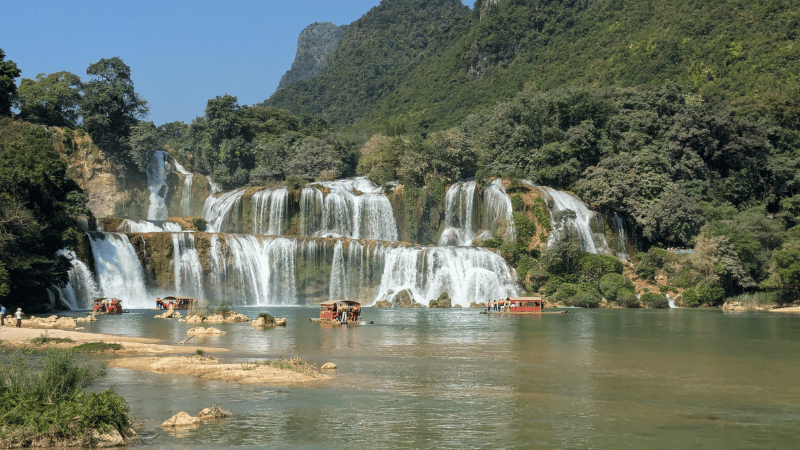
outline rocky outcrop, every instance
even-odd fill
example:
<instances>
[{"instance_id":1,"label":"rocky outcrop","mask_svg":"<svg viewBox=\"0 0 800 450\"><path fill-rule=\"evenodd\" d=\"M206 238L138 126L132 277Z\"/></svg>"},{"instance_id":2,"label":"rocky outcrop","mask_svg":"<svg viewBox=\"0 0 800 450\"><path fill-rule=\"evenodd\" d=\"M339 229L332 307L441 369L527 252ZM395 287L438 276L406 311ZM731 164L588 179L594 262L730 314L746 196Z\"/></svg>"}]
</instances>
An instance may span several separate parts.
<instances>
[{"instance_id":1,"label":"rocky outcrop","mask_svg":"<svg viewBox=\"0 0 800 450\"><path fill-rule=\"evenodd\" d=\"M166 319L173 318L180 319L182 316L180 312L179 311L175 311L171 306L168 310L161 314L154 316L154 318L159 318Z\"/></svg>"},{"instance_id":2,"label":"rocky outcrop","mask_svg":"<svg viewBox=\"0 0 800 450\"><path fill-rule=\"evenodd\" d=\"M277 90L285 88L299 81L308 79L318 74L324 69L339 43L350 25L337 26L329 22L321 23L316 21L303 29L298 38L297 51L295 59L290 69L281 78Z\"/></svg>"},{"instance_id":3,"label":"rocky outcrop","mask_svg":"<svg viewBox=\"0 0 800 450\"><path fill-rule=\"evenodd\" d=\"M323 364L320 369L323 370L335 370L337 367L335 363L329 362L324 364Z\"/></svg>"},{"instance_id":4,"label":"rocky outcrop","mask_svg":"<svg viewBox=\"0 0 800 450\"><path fill-rule=\"evenodd\" d=\"M206 328L204 327L195 327L187 330L187 335L191 336L202 335L204 334L209 335L225 335L227 332L211 327Z\"/></svg>"},{"instance_id":5,"label":"rocky outcrop","mask_svg":"<svg viewBox=\"0 0 800 450\"><path fill-rule=\"evenodd\" d=\"M772 304L767 305L755 304L746 304L741 302L735 301L725 302L722 307L722 311L729 312L735 312L758 311L767 311L772 310L778 305Z\"/></svg>"},{"instance_id":6,"label":"rocky outcrop","mask_svg":"<svg viewBox=\"0 0 800 450\"><path fill-rule=\"evenodd\" d=\"M27 319L30 325L41 327L54 328L75 328L77 324L75 319L70 317L57 317L56 314L45 318L39 317L31 317ZM86 319L81 321L87 321Z\"/></svg>"},{"instance_id":7,"label":"rocky outcrop","mask_svg":"<svg viewBox=\"0 0 800 450\"><path fill-rule=\"evenodd\" d=\"M375 302L374 307L379 307L377 308L386 307L392 307L392 303L390 301L386 300L382 300Z\"/></svg>"},{"instance_id":8,"label":"rocky outcrop","mask_svg":"<svg viewBox=\"0 0 800 450\"><path fill-rule=\"evenodd\" d=\"M425 306L414 301L409 292L404 289L399 292L392 297L392 301L391 303L392 307L403 307L407 308L412 307L421 307Z\"/></svg>"},{"instance_id":9,"label":"rocky outcrop","mask_svg":"<svg viewBox=\"0 0 800 450\"><path fill-rule=\"evenodd\" d=\"M436 299L434 299L429 302L429 308L451 308L451 299L447 293L443 293Z\"/></svg>"},{"instance_id":10,"label":"rocky outcrop","mask_svg":"<svg viewBox=\"0 0 800 450\"><path fill-rule=\"evenodd\" d=\"M265 328L281 326L286 326L287 320L286 318L274 318L273 321L269 321L262 316L257 317L259 318L254 319L252 323L251 322L251 327L258 328L258 327Z\"/></svg>"},{"instance_id":11,"label":"rocky outcrop","mask_svg":"<svg viewBox=\"0 0 800 450\"><path fill-rule=\"evenodd\" d=\"M197 314L188 316L185 321L188 323L204 323L208 324L229 323L244 323L249 322L249 318L245 315L233 312L224 315L222 314L214 314L206 316L198 315Z\"/></svg>"},{"instance_id":12,"label":"rocky outcrop","mask_svg":"<svg viewBox=\"0 0 800 450\"><path fill-rule=\"evenodd\" d=\"M162 423L161 428L171 428L191 426L196 425L200 420L198 417L192 416L185 412L181 411L173 416Z\"/></svg>"}]
</instances>

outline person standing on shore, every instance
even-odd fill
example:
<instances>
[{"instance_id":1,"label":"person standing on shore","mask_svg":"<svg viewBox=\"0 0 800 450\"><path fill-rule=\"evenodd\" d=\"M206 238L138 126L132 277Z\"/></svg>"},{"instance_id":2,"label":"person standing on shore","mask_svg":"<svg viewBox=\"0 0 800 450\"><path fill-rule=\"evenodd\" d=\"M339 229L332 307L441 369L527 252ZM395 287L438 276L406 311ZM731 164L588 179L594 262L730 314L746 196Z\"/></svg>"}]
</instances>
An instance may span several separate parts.
<instances>
[{"instance_id":1,"label":"person standing on shore","mask_svg":"<svg viewBox=\"0 0 800 450\"><path fill-rule=\"evenodd\" d=\"M22 316L23 314L21 308L17 308L16 313L16 326L17 328L21 328Z\"/></svg>"},{"instance_id":2,"label":"person standing on shore","mask_svg":"<svg viewBox=\"0 0 800 450\"><path fill-rule=\"evenodd\" d=\"M4 324L6 313L6 309L4 305L0 304L0 327L4 327L6 325Z\"/></svg>"}]
</instances>

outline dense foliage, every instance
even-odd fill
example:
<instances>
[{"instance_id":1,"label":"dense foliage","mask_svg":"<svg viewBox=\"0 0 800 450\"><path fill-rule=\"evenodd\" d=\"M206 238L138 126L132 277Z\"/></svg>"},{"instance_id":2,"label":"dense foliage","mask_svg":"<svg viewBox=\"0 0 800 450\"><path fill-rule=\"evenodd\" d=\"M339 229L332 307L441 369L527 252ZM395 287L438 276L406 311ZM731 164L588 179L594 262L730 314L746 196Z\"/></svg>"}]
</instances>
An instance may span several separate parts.
<instances>
[{"instance_id":1,"label":"dense foliage","mask_svg":"<svg viewBox=\"0 0 800 450\"><path fill-rule=\"evenodd\" d=\"M42 309L49 301L46 290L54 285L63 285L70 265L64 258L55 256L57 251L76 241L76 232L70 228L74 223L70 218L71 214L88 214L82 192L75 182L67 178L65 164L52 145L57 139L53 131L45 131L42 127L6 118L0 118L0 300L7 306L22 306L26 312Z\"/></svg>"},{"instance_id":2,"label":"dense foliage","mask_svg":"<svg viewBox=\"0 0 800 450\"><path fill-rule=\"evenodd\" d=\"M0 362L0 443L4 448L27 447L33 442L49 446L92 446L93 430L102 432L117 431L123 436L129 436L131 427L128 415L128 406L124 399L110 390L103 393L84 393L83 389L105 374L89 366L78 364L70 352L61 350L51 349L45 353L41 369L35 374L26 358L19 355L4 357Z\"/></svg>"},{"instance_id":3,"label":"dense foliage","mask_svg":"<svg viewBox=\"0 0 800 450\"><path fill-rule=\"evenodd\" d=\"M402 18L383 26L382 17L414 17L407 9L422 3L439 9L450 2L385 1L354 23L327 67L319 76L276 93L268 104L300 111L326 113L334 125L362 121L379 128L391 118L424 111L428 122L436 128L452 126L474 111L508 99L526 86L543 92L562 86L618 86L659 85L671 81L694 88L702 95L726 96L747 107L777 116L785 126L800 127L800 82L792 75L800 71L796 5L788 0L770 2L677 0L664 2L626 2L618 0L577 1L567 0L504 0L499 2L477 1L472 16L466 10L437 25L446 32L433 34L422 41L413 28L401 28ZM427 28L433 19L420 20L420 26ZM388 76L381 68L398 68ZM364 83L371 88L357 91Z\"/></svg>"},{"instance_id":4,"label":"dense foliage","mask_svg":"<svg viewBox=\"0 0 800 450\"><path fill-rule=\"evenodd\" d=\"M20 76L21 71L12 60L5 60L5 52L0 48L0 116L10 116L12 103L16 94L17 90L15 79Z\"/></svg>"}]
</instances>

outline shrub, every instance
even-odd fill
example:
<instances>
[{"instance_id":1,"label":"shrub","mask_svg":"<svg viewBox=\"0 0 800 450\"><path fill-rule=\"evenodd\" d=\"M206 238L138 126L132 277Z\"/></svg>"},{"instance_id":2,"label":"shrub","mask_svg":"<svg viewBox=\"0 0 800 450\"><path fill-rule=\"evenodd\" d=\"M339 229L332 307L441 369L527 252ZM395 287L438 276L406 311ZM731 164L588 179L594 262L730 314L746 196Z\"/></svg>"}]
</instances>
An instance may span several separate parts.
<instances>
[{"instance_id":1,"label":"shrub","mask_svg":"<svg viewBox=\"0 0 800 450\"><path fill-rule=\"evenodd\" d=\"M259 313L258 317L263 318L266 324L273 324L275 323L275 319L272 315L268 313L262 312L263 313Z\"/></svg>"},{"instance_id":2,"label":"shrub","mask_svg":"<svg viewBox=\"0 0 800 450\"><path fill-rule=\"evenodd\" d=\"M127 437L131 426L128 416L128 406L123 398L109 390L101 394L86 394L81 390L104 375L104 371L76 363L71 352L50 348L43 358L41 370L35 375L26 359L17 354L0 360L0 409L3 413L3 432L0 436L0 447L19 447L36 440L46 446L62 446L66 441L87 447L91 442L93 428L102 432L114 429Z\"/></svg>"},{"instance_id":3,"label":"shrub","mask_svg":"<svg viewBox=\"0 0 800 450\"><path fill-rule=\"evenodd\" d=\"M632 282L619 273L607 273L600 278L599 289L602 295L610 302L616 302L621 293L625 293L632 292L634 289Z\"/></svg>"},{"instance_id":4,"label":"shrub","mask_svg":"<svg viewBox=\"0 0 800 450\"><path fill-rule=\"evenodd\" d=\"M229 316L234 312L231 308L231 304L226 302L223 302L214 309L213 314L221 315L223 318L227 318Z\"/></svg>"},{"instance_id":5,"label":"shrub","mask_svg":"<svg viewBox=\"0 0 800 450\"><path fill-rule=\"evenodd\" d=\"M664 294L652 293L645 293L641 295L640 300L642 304L649 308L659 309L660 308L668 308L669 306L668 300Z\"/></svg>"},{"instance_id":6,"label":"shrub","mask_svg":"<svg viewBox=\"0 0 800 450\"><path fill-rule=\"evenodd\" d=\"M192 221L192 225L200 232L204 232L206 229L207 223L205 219L201 217L193 217L191 221Z\"/></svg>"},{"instance_id":7,"label":"shrub","mask_svg":"<svg viewBox=\"0 0 800 450\"><path fill-rule=\"evenodd\" d=\"M616 302L619 306L626 308L637 308L641 307L640 302L635 293L631 292L629 292L622 294L618 294Z\"/></svg>"}]
</instances>

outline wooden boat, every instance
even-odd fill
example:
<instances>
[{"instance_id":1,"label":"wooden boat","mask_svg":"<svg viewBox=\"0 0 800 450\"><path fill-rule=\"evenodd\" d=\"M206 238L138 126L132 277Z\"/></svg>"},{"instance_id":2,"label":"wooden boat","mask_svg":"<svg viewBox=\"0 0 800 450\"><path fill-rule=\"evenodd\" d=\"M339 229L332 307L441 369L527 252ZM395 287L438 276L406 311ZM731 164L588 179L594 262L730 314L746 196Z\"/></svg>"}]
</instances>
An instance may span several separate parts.
<instances>
[{"instance_id":1,"label":"wooden boat","mask_svg":"<svg viewBox=\"0 0 800 450\"><path fill-rule=\"evenodd\" d=\"M568 311L544 311L544 303L542 297L515 297L502 300L503 301L505 308L497 311L489 310L485 310L481 311L481 314L515 315L533 315L556 314L564 314Z\"/></svg>"},{"instance_id":2,"label":"wooden boat","mask_svg":"<svg viewBox=\"0 0 800 450\"><path fill-rule=\"evenodd\" d=\"M161 298L157 298L156 303L156 309L163 309L165 310L171 307L175 310L182 309L189 309L191 305L197 303L198 299L190 297L184 297L168 296Z\"/></svg>"},{"instance_id":3,"label":"wooden boat","mask_svg":"<svg viewBox=\"0 0 800 450\"><path fill-rule=\"evenodd\" d=\"M321 310L319 318L311 318L310 321L312 322L343 325L353 325L362 323L361 310L361 306L359 302L348 300L330 300L320 303Z\"/></svg>"},{"instance_id":4,"label":"wooden boat","mask_svg":"<svg viewBox=\"0 0 800 450\"><path fill-rule=\"evenodd\" d=\"M93 312L97 314L119 314L123 313L121 304L122 300L115 298L95 298L94 303Z\"/></svg>"}]
</instances>

